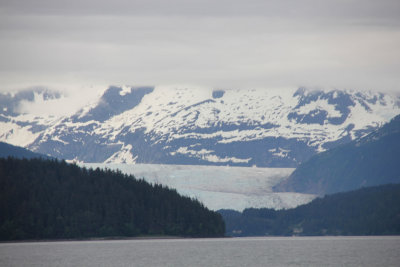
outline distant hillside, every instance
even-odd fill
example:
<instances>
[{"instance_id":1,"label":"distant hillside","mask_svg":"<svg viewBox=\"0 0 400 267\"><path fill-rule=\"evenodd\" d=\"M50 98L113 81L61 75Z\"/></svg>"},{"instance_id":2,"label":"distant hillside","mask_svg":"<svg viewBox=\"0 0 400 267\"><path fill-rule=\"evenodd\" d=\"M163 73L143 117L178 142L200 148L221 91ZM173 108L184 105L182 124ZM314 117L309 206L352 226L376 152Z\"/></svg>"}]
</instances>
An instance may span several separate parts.
<instances>
[{"instance_id":1,"label":"distant hillside","mask_svg":"<svg viewBox=\"0 0 400 267\"><path fill-rule=\"evenodd\" d=\"M400 184L394 185L387 185L365 188L354 191L325 196L314 200L308 204L300 206L294 209L276 211L272 209L246 209L242 213L230 210L220 210L226 224L226 234L230 236L254 236L277 235L400 235Z\"/></svg>"},{"instance_id":2,"label":"distant hillside","mask_svg":"<svg viewBox=\"0 0 400 267\"><path fill-rule=\"evenodd\" d=\"M49 157L42 154L36 153L21 147L15 146L2 142L0 142L0 158L10 157L19 158L28 158L26 159L35 158L49 158Z\"/></svg>"},{"instance_id":3,"label":"distant hillside","mask_svg":"<svg viewBox=\"0 0 400 267\"><path fill-rule=\"evenodd\" d=\"M132 176L128 176L111 170L87 169L55 160L2 158L0 164L0 240L42 239L65 238L81 238L115 236L166 235L200 237L207 237L224 236L224 223L220 215L205 208L202 204L195 200L181 196L175 191L159 185L151 185L143 180L137 180Z\"/></svg>"},{"instance_id":4,"label":"distant hillside","mask_svg":"<svg viewBox=\"0 0 400 267\"><path fill-rule=\"evenodd\" d=\"M379 129L364 137L349 143L316 155L306 162L300 165L292 174L289 178L274 188L277 191L290 191L323 195L338 192L351 190L367 186L371 186L390 183L400 183L400 114Z\"/></svg>"}]
</instances>

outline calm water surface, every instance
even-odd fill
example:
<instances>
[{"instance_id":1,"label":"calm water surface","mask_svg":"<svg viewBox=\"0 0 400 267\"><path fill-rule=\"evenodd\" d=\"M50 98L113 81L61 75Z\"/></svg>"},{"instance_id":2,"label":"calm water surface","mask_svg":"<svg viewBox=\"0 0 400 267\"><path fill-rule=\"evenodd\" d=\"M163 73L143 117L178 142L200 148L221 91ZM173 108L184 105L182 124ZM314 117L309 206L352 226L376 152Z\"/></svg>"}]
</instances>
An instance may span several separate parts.
<instances>
[{"instance_id":1,"label":"calm water surface","mask_svg":"<svg viewBox=\"0 0 400 267\"><path fill-rule=\"evenodd\" d=\"M207 239L171 239L137 240L86 241L0 243L0 266L400 266L400 236L398 237L286 237Z\"/></svg>"}]
</instances>

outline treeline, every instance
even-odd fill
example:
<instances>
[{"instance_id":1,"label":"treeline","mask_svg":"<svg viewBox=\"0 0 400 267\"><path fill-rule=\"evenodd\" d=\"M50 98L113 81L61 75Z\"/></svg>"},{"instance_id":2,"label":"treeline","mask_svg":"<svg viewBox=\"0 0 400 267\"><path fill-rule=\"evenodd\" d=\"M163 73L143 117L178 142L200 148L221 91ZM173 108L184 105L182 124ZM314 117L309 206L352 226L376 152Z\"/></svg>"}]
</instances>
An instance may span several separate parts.
<instances>
[{"instance_id":1,"label":"treeline","mask_svg":"<svg viewBox=\"0 0 400 267\"><path fill-rule=\"evenodd\" d=\"M230 210L220 210L219 212L224 218L226 225L226 234L229 236L254 236L277 235L283 236L294 235L400 235L400 184L391 184L381 186L371 187L360 189L355 191L328 195L322 198L317 198L308 204L292 209L278 211L271 209L246 209L242 213Z\"/></svg>"},{"instance_id":2,"label":"treeline","mask_svg":"<svg viewBox=\"0 0 400 267\"><path fill-rule=\"evenodd\" d=\"M164 235L202 237L224 236L225 227L222 217L218 214L207 209L199 202L187 197L180 196L176 191L160 185L152 185L143 180L137 180L132 176L125 175L118 171L82 168L64 161L37 159L29 159L1 158L0 163L0 240L83 238L117 236L131 237L145 235Z\"/></svg>"}]
</instances>

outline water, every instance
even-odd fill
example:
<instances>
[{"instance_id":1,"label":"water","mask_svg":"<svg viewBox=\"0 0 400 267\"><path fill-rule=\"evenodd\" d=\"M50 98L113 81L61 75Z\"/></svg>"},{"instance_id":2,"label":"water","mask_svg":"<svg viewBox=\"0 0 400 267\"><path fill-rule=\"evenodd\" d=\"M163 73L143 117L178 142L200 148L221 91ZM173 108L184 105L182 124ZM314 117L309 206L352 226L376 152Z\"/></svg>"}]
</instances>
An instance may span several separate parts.
<instances>
[{"instance_id":1,"label":"water","mask_svg":"<svg viewBox=\"0 0 400 267\"><path fill-rule=\"evenodd\" d=\"M400 258L400 236L395 237L274 237L210 239L167 239L133 240L79 241L47 242L5 243L0 244L0 266L139 266L399 266Z\"/></svg>"}]
</instances>

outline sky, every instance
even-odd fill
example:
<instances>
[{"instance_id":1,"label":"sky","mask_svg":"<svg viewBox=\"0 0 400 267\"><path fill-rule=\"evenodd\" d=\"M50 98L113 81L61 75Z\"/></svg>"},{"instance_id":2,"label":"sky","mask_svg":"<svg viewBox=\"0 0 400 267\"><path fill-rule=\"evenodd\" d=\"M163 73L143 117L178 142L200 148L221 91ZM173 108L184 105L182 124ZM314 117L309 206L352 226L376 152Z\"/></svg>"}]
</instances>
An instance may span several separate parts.
<instances>
[{"instance_id":1,"label":"sky","mask_svg":"<svg viewBox=\"0 0 400 267\"><path fill-rule=\"evenodd\" d=\"M70 0L66 1L48 0L0 0L0 91L21 89L34 86L45 86L75 92L112 85L171 85L178 84L202 86L216 88L260 88L307 87L391 91L400 92L400 0L343 0L331 1L309 0L248 0L244 1L230 0L167 0L148 1L125 0Z\"/></svg>"}]
</instances>

